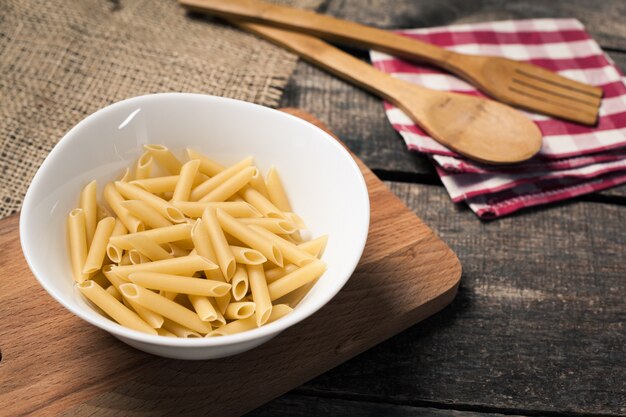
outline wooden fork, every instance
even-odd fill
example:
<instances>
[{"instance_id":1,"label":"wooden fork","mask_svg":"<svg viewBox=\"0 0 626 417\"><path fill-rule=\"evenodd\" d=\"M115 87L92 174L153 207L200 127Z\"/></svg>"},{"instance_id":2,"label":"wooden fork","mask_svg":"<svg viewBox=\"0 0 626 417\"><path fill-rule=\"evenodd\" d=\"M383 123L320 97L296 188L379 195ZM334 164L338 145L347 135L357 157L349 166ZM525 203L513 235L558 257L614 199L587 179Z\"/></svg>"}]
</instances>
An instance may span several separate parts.
<instances>
[{"instance_id":1,"label":"wooden fork","mask_svg":"<svg viewBox=\"0 0 626 417\"><path fill-rule=\"evenodd\" d=\"M354 83L395 104L405 112L411 119L442 144L469 158L485 163L494 164L507 164L519 162L529 159L539 151L542 141L541 133L536 124L526 117L520 112L506 105L491 100L463 94L457 94L432 90L394 78L315 37L272 27L239 21L230 21L241 28L257 34L270 41L293 51L305 59L345 79Z\"/></svg>"},{"instance_id":2,"label":"wooden fork","mask_svg":"<svg viewBox=\"0 0 626 417\"><path fill-rule=\"evenodd\" d=\"M179 0L182 5L191 10L208 13L225 18L233 18L266 24L308 34L335 42L366 48L370 48L412 60L418 60L444 69L466 80L493 98L506 103L536 112L588 125L596 124L603 93L602 89L571 80L534 65L499 57L460 54L439 47L382 30L308 11L270 4L257 0Z\"/></svg>"}]
</instances>

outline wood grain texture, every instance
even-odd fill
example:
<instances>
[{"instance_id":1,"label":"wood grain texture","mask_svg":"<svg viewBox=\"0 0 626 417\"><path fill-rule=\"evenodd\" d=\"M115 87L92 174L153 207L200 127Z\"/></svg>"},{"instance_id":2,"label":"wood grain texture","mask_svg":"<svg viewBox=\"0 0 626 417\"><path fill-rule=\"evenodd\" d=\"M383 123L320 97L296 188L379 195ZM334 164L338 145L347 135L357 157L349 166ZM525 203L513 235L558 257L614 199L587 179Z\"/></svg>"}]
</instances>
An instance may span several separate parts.
<instances>
[{"instance_id":1,"label":"wood grain texture","mask_svg":"<svg viewBox=\"0 0 626 417\"><path fill-rule=\"evenodd\" d=\"M0 414L15 415L28 412L71 415L203 415L209 412L225 416L241 414L322 373L438 311L450 302L456 293L461 271L457 258L444 243L390 192L363 164L359 162L366 178L372 208L370 232L364 255L351 280L333 300L315 315L283 333L263 346L238 356L210 361L193 362L164 359L136 351L68 313L40 288L28 270L19 247L17 215L0 221L0 280L3 290L0 296L0 344L3 354L0 370L0 403L4 405ZM291 111L299 116L309 118L305 113Z\"/></svg>"},{"instance_id":2,"label":"wood grain texture","mask_svg":"<svg viewBox=\"0 0 626 417\"><path fill-rule=\"evenodd\" d=\"M626 389L626 310L622 299L626 289L626 249L625 208L620 206L577 202L488 223L478 222L467 208L453 208L444 190L435 186L389 183L391 190L425 220L452 246L464 265L464 276L459 293L453 303L439 314L297 389L292 393L313 396L333 396L346 399L417 406L428 404L438 407L533 415L623 415L626 411L625 397Z\"/></svg>"}]
</instances>

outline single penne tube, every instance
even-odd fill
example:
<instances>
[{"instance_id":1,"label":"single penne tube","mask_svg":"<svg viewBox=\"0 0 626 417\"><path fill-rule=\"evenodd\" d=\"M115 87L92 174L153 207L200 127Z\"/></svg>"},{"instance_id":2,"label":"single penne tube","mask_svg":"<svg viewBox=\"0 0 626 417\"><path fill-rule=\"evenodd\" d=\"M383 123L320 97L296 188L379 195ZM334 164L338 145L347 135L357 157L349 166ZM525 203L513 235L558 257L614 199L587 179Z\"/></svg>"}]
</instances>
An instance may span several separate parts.
<instances>
[{"instance_id":1,"label":"single penne tube","mask_svg":"<svg viewBox=\"0 0 626 417\"><path fill-rule=\"evenodd\" d=\"M273 218L280 218L284 219L286 218L282 211L275 206L271 201L266 198L260 193L254 189L250 187L245 187L240 193L244 200L250 204L254 207L266 217Z\"/></svg>"},{"instance_id":2,"label":"single penne tube","mask_svg":"<svg viewBox=\"0 0 626 417\"><path fill-rule=\"evenodd\" d=\"M99 270L102 266L106 254L107 244L115 226L116 220L112 217L107 217L107 218L100 220L97 224L94 236L90 247L82 270L83 274L92 274Z\"/></svg>"},{"instance_id":3,"label":"single penne tube","mask_svg":"<svg viewBox=\"0 0 626 417\"><path fill-rule=\"evenodd\" d=\"M192 191L190 197L192 201L198 201L237 173L252 165L253 159L251 158L246 158L224 170L195 187Z\"/></svg>"},{"instance_id":4,"label":"single penne tube","mask_svg":"<svg viewBox=\"0 0 626 417\"><path fill-rule=\"evenodd\" d=\"M292 212L292 208L277 170L275 167L271 167L267 174L266 179L266 183L267 189L269 196L269 200L279 209L283 212Z\"/></svg>"},{"instance_id":5,"label":"single penne tube","mask_svg":"<svg viewBox=\"0 0 626 417\"><path fill-rule=\"evenodd\" d=\"M80 283L86 280L89 274L82 273L88 253L84 210L81 208L76 208L69 213L68 220L68 232L70 256L73 277L76 282Z\"/></svg>"},{"instance_id":6,"label":"single penne tube","mask_svg":"<svg viewBox=\"0 0 626 417\"><path fill-rule=\"evenodd\" d=\"M197 223L197 233L204 233L199 228L205 228L211 245L214 251L224 277L229 283L235 271L235 259L226 240L221 226L217 218L215 209L211 208L207 208L203 214L201 222Z\"/></svg>"},{"instance_id":7,"label":"single penne tube","mask_svg":"<svg viewBox=\"0 0 626 417\"><path fill-rule=\"evenodd\" d=\"M230 245L230 249L234 256L236 262L241 264L258 265L265 263L267 259L262 253L256 250L244 247Z\"/></svg>"},{"instance_id":8,"label":"single penne tube","mask_svg":"<svg viewBox=\"0 0 626 417\"><path fill-rule=\"evenodd\" d=\"M208 229L202 220L197 220L192 228L192 241L194 245L194 250L200 255L205 257L215 264L220 265L211 242ZM221 269L216 269L214 270L210 270L204 271L206 278L221 281L226 281Z\"/></svg>"},{"instance_id":9,"label":"single penne tube","mask_svg":"<svg viewBox=\"0 0 626 417\"><path fill-rule=\"evenodd\" d=\"M179 175L173 175L171 176L165 176L150 178L139 179L131 181L130 184L137 186L153 194L160 194L168 192L173 192L179 179Z\"/></svg>"},{"instance_id":10,"label":"single penne tube","mask_svg":"<svg viewBox=\"0 0 626 417\"><path fill-rule=\"evenodd\" d=\"M174 191L171 201L187 201L190 196L191 190L199 168L200 162L199 160L190 160L183 165L180 171L179 178Z\"/></svg>"},{"instance_id":11,"label":"single penne tube","mask_svg":"<svg viewBox=\"0 0 626 417\"><path fill-rule=\"evenodd\" d=\"M244 319L236 320L217 328L206 335L205 337L225 336L227 335L239 333L257 328L255 317L251 317Z\"/></svg>"},{"instance_id":12,"label":"single penne tube","mask_svg":"<svg viewBox=\"0 0 626 417\"><path fill-rule=\"evenodd\" d=\"M247 167L227 179L211 191L198 200L201 202L223 202L247 185L254 174L258 170L254 167Z\"/></svg>"},{"instance_id":13,"label":"single penne tube","mask_svg":"<svg viewBox=\"0 0 626 417\"><path fill-rule=\"evenodd\" d=\"M128 280L128 276L132 273L137 272L152 272L184 276L189 276L198 271L219 268L207 259L197 255L195 256L189 256L162 260L134 265L114 266L112 270L122 278Z\"/></svg>"},{"instance_id":14,"label":"single penne tube","mask_svg":"<svg viewBox=\"0 0 626 417\"><path fill-rule=\"evenodd\" d=\"M320 258L323 254L325 250L328 240L328 235L324 235L312 240L298 244L297 246L301 249L313 256Z\"/></svg>"},{"instance_id":15,"label":"single penne tube","mask_svg":"<svg viewBox=\"0 0 626 417\"><path fill-rule=\"evenodd\" d=\"M289 306L294 309L301 301L310 291L313 287L317 281L317 279L312 281L279 298L280 299L275 300L275 303L280 304L284 304Z\"/></svg>"},{"instance_id":16,"label":"single penne tube","mask_svg":"<svg viewBox=\"0 0 626 417\"><path fill-rule=\"evenodd\" d=\"M268 320L266 323L267 324L271 323L285 316L293 311L293 308L285 304L276 304L272 306L272 311Z\"/></svg>"},{"instance_id":17,"label":"single penne tube","mask_svg":"<svg viewBox=\"0 0 626 417\"><path fill-rule=\"evenodd\" d=\"M216 216L220 224L224 231L247 245L251 248L259 251L268 259L279 266L283 266L283 255L273 242L252 229L252 226L245 225L238 220L229 215L220 209L216 209Z\"/></svg>"},{"instance_id":18,"label":"single penne tube","mask_svg":"<svg viewBox=\"0 0 626 417\"><path fill-rule=\"evenodd\" d=\"M119 263L123 254L123 249L119 248L114 245L110 243L110 238L108 244L107 242L106 253L110 260L116 263ZM117 218L112 232L110 237L123 235L128 233L126 228L119 218Z\"/></svg>"},{"instance_id":19,"label":"single penne tube","mask_svg":"<svg viewBox=\"0 0 626 417\"><path fill-rule=\"evenodd\" d=\"M192 226L187 224L178 224L171 226L148 230L140 232L114 236L110 238L109 243L121 249L132 249L133 247L130 242L134 236L139 235L144 236L152 240L158 244L162 244L171 242L175 242L190 238Z\"/></svg>"},{"instance_id":20,"label":"single penne tube","mask_svg":"<svg viewBox=\"0 0 626 417\"><path fill-rule=\"evenodd\" d=\"M252 225L249 227L266 239L272 242L280 251L285 259L299 266L302 266L312 261L316 258L307 252L299 248L294 244L282 238L262 227Z\"/></svg>"},{"instance_id":21,"label":"single penne tube","mask_svg":"<svg viewBox=\"0 0 626 417\"><path fill-rule=\"evenodd\" d=\"M163 328L156 329L158 335L166 337L174 337L174 338L178 337L177 335Z\"/></svg>"},{"instance_id":22,"label":"single penne tube","mask_svg":"<svg viewBox=\"0 0 626 417\"><path fill-rule=\"evenodd\" d=\"M295 290L320 277L326 269L326 265L321 260L314 260L314 261L296 270L273 282L268 285L269 294L272 301L276 300L285 295Z\"/></svg>"},{"instance_id":23,"label":"single penne tube","mask_svg":"<svg viewBox=\"0 0 626 417\"><path fill-rule=\"evenodd\" d=\"M257 326L261 326L266 323L270 316L272 309L272 301L271 301L264 273L263 267L260 265L248 265L246 266L249 284L255 306L255 317Z\"/></svg>"},{"instance_id":24,"label":"single penne tube","mask_svg":"<svg viewBox=\"0 0 626 417\"><path fill-rule=\"evenodd\" d=\"M106 288L106 290L107 292L120 302L123 302L123 298L121 294L116 288L115 286L111 285Z\"/></svg>"},{"instance_id":25,"label":"single penne tube","mask_svg":"<svg viewBox=\"0 0 626 417\"><path fill-rule=\"evenodd\" d=\"M91 280L88 280L78 284L78 288L83 295L118 323L126 327L146 333L156 335L156 331L146 323L135 313L126 307L100 286ZM124 284L128 286L133 284Z\"/></svg>"},{"instance_id":26,"label":"single penne tube","mask_svg":"<svg viewBox=\"0 0 626 417\"><path fill-rule=\"evenodd\" d=\"M274 218L241 218L240 221L245 224L250 225L256 225L264 228L275 234L290 234L296 232L297 230L294 224L286 219Z\"/></svg>"},{"instance_id":27,"label":"single penne tube","mask_svg":"<svg viewBox=\"0 0 626 417\"><path fill-rule=\"evenodd\" d=\"M218 317L217 312L211 303L208 297L191 294L188 294L188 298L199 317L202 321L209 322L215 321Z\"/></svg>"},{"instance_id":28,"label":"single penne tube","mask_svg":"<svg viewBox=\"0 0 626 417\"><path fill-rule=\"evenodd\" d=\"M166 320L163 326L164 329L172 334L176 337L183 338L201 338L202 335L190 329L175 322L170 320Z\"/></svg>"},{"instance_id":29,"label":"single penne tube","mask_svg":"<svg viewBox=\"0 0 626 417\"><path fill-rule=\"evenodd\" d=\"M197 278L150 272L138 272L132 273L128 276L130 281L145 288L172 292L176 292L180 294L190 294L214 297L222 296L231 290L231 285L225 282L209 280L202 278Z\"/></svg>"},{"instance_id":30,"label":"single penne tube","mask_svg":"<svg viewBox=\"0 0 626 417\"><path fill-rule=\"evenodd\" d=\"M151 154L154 159L160 166L173 175L178 175L181 169L182 164L173 154L168 148L163 145L157 144L144 144L144 149Z\"/></svg>"},{"instance_id":31,"label":"single penne tube","mask_svg":"<svg viewBox=\"0 0 626 417\"><path fill-rule=\"evenodd\" d=\"M273 282L298 269L299 267L293 264L287 264L283 267L277 267L265 270L265 277L268 284Z\"/></svg>"},{"instance_id":32,"label":"single penne tube","mask_svg":"<svg viewBox=\"0 0 626 417\"><path fill-rule=\"evenodd\" d=\"M136 180L141 179L149 178L151 173L153 161L154 159L151 153L145 151L138 159L135 168L135 176L134 174Z\"/></svg>"},{"instance_id":33,"label":"single penne tube","mask_svg":"<svg viewBox=\"0 0 626 417\"><path fill-rule=\"evenodd\" d=\"M224 317L228 320L234 320L245 319L254 315L255 313L255 302L233 302L228 305L224 314Z\"/></svg>"},{"instance_id":34,"label":"single penne tube","mask_svg":"<svg viewBox=\"0 0 626 417\"><path fill-rule=\"evenodd\" d=\"M97 219L97 206L96 195L97 187L95 179L89 183L81 190L80 197L80 206L83 210L85 218L85 223L87 246L89 248L93 239L96 227Z\"/></svg>"},{"instance_id":35,"label":"single penne tube","mask_svg":"<svg viewBox=\"0 0 626 417\"><path fill-rule=\"evenodd\" d=\"M265 198L270 199L270 198L263 175L261 173L258 169L250 180L250 186L264 196Z\"/></svg>"},{"instance_id":36,"label":"single penne tube","mask_svg":"<svg viewBox=\"0 0 626 417\"><path fill-rule=\"evenodd\" d=\"M231 287L232 297L235 301L239 301L243 299L248 292L249 286L248 274L246 268L242 265L237 265L235 273L231 281L232 289Z\"/></svg>"},{"instance_id":37,"label":"single penne tube","mask_svg":"<svg viewBox=\"0 0 626 417\"><path fill-rule=\"evenodd\" d=\"M136 265L146 263L151 261L148 257L144 255L140 252L135 249L132 249L128 251L130 262L132 265Z\"/></svg>"},{"instance_id":38,"label":"single penne tube","mask_svg":"<svg viewBox=\"0 0 626 417\"><path fill-rule=\"evenodd\" d=\"M188 148L186 149L189 159L195 160L199 160L200 164L199 171L211 177L216 175L227 168L212 160L201 153L192 149Z\"/></svg>"},{"instance_id":39,"label":"single penne tube","mask_svg":"<svg viewBox=\"0 0 626 417\"><path fill-rule=\"evenodd\" d=\"M290 221L295 225L297 229L307 229L307 227L305 223L301 217L295 213L291 212L283 212L283 213L289 221Z\"/></svg>"},{"instance_id":40,"label":"single penne tube","mask_svg":"<svg viewBox=\"0 0 626 417\"><path fill-rule=\"evenodd\" d=\"M211 207L216 209L219 208L236 218L253 218L262 217L261 213L249 204L244 201L240 202L202 202L180 201L173 201L172 204L178 208L187 216L193 218L198 218L202 216L206 208Z\"/></svg>"},{"instance_id":41,"label":"single penne tube","mask_svg":"<svg viewBox=\"0 0 626 417\"><path fill-rule=\"evenodd\" d=\"M141 200L127 200L120 202L120 205L129 211L134 216L142 221L147 226L152 229L170 226L174 223L164 217L150 205L146 202Z\"/></svg>"},{"instance_id":42,"label":"single penne tube","mask_svg":"<svg viewBox=\"0 0 626 417\"><path fill-rule=\"evenodd\" d=\"M123 299L123 304L128 308L133 311L143 320L154 329L158 329L162 327L164 321L164 317L130 300L126 299L122 297Z\"/></svg>"},{"instance_id":43,"label":"single penne tube","mask_svg":"<svg viewBox=\"0 0 626 417\"><path fill-rule=\"evenodd\" d=\"M129 237L130 245L134 248L132 249L137 251L152 261L175 258L173 254L171 254L158 244L149 238L140 234L136 234L130 238Z\"/></svg>"},{"instance_id":44,"label":"single penne tube","mask_svg":"<svg viewBox=\"0 0 626 417\"><path fill-rule=\"evenodd\" d=\"M115 182L115 186L121 195L128 199L135 199L144 201L157 211L167 219L175 223L183 222L185 218L182 212L170 203L135 185L119 181Z\"/></svg>"},{"instance_id":45,"label":"single penne tube","mask_svg":"<svg viewBox=\"0 0 626 417\"><path fill-rule=\"evenodd\" d=\"M135 284L125 283L120 286L120 291L124 297L137 303L173 321L199 333L205 334L211 331L211 326L200 320L196 313L162 296ZM164 327L168 330L172 331L169 327Z\"/></svg>"},{"instance_id":46,"label":"single penne tube","mask_svg":"<svg viewBox=\"0 0 626 417\"><path fill-rule=\"evenodd\" d=\"M129 232L142 232L145 228L144 223L134 216L125 208L120 203L125 200L112 183L108 183L104 188L103 195L105 200Z\"/></svg>"}]
</instances>

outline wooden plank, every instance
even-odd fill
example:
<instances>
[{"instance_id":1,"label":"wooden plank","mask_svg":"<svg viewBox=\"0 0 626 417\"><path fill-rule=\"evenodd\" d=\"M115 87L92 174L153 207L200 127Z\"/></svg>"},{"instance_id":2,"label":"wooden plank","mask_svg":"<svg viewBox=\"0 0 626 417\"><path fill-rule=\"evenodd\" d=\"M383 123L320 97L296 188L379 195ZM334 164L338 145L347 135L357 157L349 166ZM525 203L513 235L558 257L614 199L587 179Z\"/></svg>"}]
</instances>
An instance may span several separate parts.
<instances>
[{"instance_id":1,"label":"wooden plank","mask_svg":"<svg viewBox=\"0 0 626 417\"><path fill-rule=\"evenodd\" d=\"M335 398L314 397L294 394L287 394L247 414L246 417L273 417L283 415L287 415L291 417L334 416L409 417L504 417L504 414L454 410L448 409L439 409L426 406L412 406L339 399ZM507 413L507 416L516 416Z\"/></svg>"},{"instance_id":2,"label":"wooden plank","mask_svg":"<svg viewBox=\"0 0 626 417\"><path fill-rule=\"evenodd\" d=\"M362 163L357 161L366 179L372 210L368 241L362 258L350 281L332 301L310 318L294 326L262 346L237 356L209 361L180 361L161 358L132 349L106 333L80 320L65 310L41 289L29 271L19 248L18 217L12 216L0 221L0 345L3 354L0 366L0 403L4 406L0 414L15 415L36 412L42 415L80 415L98 413L133 415L203 415L214 413L222 416L239 415L293 388L354 356L442 309L454 298L461 274L460 264L449 248L372 174ZM301 117L311 118L301 112L291 112Z\"/></svg>"},{"instance_id":3,"label":"wooden plank","mask_svg":"<svg viewBox=\"0 0 626 417\"><path fill-rule=\"evenodd\" d=\"M454 206L441 187L392 183L389 188L451 244L464 265L463 282L456 300L441 313L316 379L295 391L313 395L331 392L350 398L357 396L368 401L407 404L425 401L465 409L493 409L541 415L550 413L624 415L626 384L626 313L623 296L626 290L625 207L582 202L563 204L560 208L540 209L492 222L480 222L467 208Z\"/></svg>"}]
</instances>

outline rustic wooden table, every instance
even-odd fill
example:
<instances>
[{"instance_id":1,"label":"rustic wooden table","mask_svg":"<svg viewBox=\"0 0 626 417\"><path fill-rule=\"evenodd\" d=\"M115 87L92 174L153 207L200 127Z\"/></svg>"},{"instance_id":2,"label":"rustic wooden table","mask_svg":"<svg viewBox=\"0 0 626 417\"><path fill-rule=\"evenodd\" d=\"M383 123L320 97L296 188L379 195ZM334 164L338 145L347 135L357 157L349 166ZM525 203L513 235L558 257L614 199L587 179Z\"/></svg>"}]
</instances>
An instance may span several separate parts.
<instances>
[{"instance_id":1,"label":"rustic wooden table","mask_svg":"<svg viewBox=\"0 0 626 417\"><path fill-rule=\"evenodd\" d=\"M324 121L380 178L457 252L465 270L457 299L441 313L253 412L253 416L400 415L458 416L499 415L623 415L626 411L626 312L624 301L626 273L626 186L583 197L565 203L534 209L493 222L481 222L465 207L452 204L427 159L407 152L401 139L388 124L379 100L302 62L291 80L281 105L302 108ZM528 0L524 1L468 0L327 0L319 11L384 28L423 27L456 23L534 17L577 17L621 68L626 71L626 3L622 0ZM366 60L365 52L351 51Z\"/></svg>"}]
</instances>

